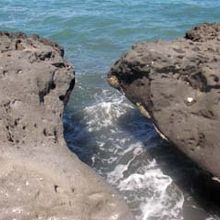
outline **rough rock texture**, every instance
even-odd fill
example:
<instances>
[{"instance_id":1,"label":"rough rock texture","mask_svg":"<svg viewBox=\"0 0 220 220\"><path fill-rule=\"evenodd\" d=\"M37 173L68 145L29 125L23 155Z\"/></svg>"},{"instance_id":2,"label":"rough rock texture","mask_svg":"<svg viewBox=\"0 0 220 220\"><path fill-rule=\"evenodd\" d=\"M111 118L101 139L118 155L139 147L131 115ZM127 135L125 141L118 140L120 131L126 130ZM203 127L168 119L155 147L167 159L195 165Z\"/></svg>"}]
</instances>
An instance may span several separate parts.
<instances>
[{"instance_id":1,"label":"rough rock texture","mask_svg":"<svg viewBox=\"0 0 220 220\"><path fill-rule=\"evenodd\" d=\"M160 134L178 147L183 152L202 167L218 177L220 177L220 137L219 133L220 129L220 24L204 24L196 27L187 33L184 38L179 39L172 41L162 41L137 43L130 51L122 56L112 67L108 76L108 82L114 87L123 91L128 98L137 105L140 110L146 117L151 117Z\"/></svg>"},{"instance_id":2,"label":"rough rock texture","mask_svg":"<svg viewBox=\"0 0 220 220\"><path fill-rule=\"evenodd\" d=\"M0 32L0 39L0 153L0 219L9 220L13 219L20 220L40 219L73 220L98 220L133 219L126 206L109 186L89 168L85 165L72 153L68 149L63 138L62 117L64 102L68 102L68 97L74 85L73 69L63 59L63 50L56 44L36 36L28 37L22 33L14 34Z\"/></svg>"}]
</instances>

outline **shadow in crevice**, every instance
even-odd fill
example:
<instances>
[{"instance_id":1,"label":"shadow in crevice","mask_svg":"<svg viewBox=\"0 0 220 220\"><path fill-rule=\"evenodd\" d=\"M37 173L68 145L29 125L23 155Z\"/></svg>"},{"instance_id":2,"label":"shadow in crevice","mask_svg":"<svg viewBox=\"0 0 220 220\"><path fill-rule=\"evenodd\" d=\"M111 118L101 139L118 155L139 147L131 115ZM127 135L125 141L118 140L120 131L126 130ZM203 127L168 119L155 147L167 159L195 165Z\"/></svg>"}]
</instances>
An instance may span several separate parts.
<instances>
[{"instance_id":1,"label":"shadow in crevice","mask_svg":"<svg viewBox=\"0 0 220 220\"><path fill-rule=\"evenodd\" d=\"M133 122L137 124L139 121L141 129L139 130L143 130L143 121L146 121L146 124L148 124L148 128L145 132L149 132L149 127L150 121L142 116L137 110L136 113L128 112L119 119L118 124L121 128L127 132L139 141L143 141L142 142L146 148L147 154L152 158L156 159L157 163L163 172L165 174L169 176L173 179L174 184L183 192L185 200L183 210L184 219L189 220L202 220L207 218L211 214L215 215L220 216L220 184L217 182L212 180L212 175L198 167L195 163L188 158L174 146L161 139L159 136L152 135L152 140L145 142L140 135L138 137L136 130L138 127L127 126ZM153 147L149 147L149 144L153 144L150 142L154 142ZM154 130L152 125L150 129ZM154 133L156 131L150 131Z\"/></svg>"},{"instance_id":2,"label":"shadow in crevice","mask_svg":"<svg viewBox=\"0 0 220 220\"><path fill-rule=\"evenodd\" d=\"M94 141L94 137L87 129L86 123L83 119L83 116L81 112L75 113L77 112L70 112L66 109L63 117L64 137L65 140L69 149L79 157L79 159L88 165L92 167L93 165L93 160L92 162L93 155L95 155L96 154L98 150L95 142Z\"/></svg>"}]
</instances>

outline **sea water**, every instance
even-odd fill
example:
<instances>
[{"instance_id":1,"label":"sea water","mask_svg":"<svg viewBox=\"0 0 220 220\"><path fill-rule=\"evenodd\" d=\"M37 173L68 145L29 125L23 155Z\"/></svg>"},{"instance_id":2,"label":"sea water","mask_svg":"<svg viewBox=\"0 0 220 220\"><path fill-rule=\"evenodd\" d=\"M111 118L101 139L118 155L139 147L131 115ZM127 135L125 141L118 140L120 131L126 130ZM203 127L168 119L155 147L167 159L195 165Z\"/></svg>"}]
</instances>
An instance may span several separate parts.
<instances>
[{"instance_id":1,"label":"sea water","mask_svg":"<svg viewBox=\"0 0 220 220\"><path fill-rule=\"evenodd\" d=\"M159 138L150 121L144 118L136 109L123 95L109 87L106 82L106 74L112 63L134 43L145 40L150 41L158 39L172 39L183 36L186 30L203 22L220 22L220 0L61 0L0 0L0 29L7 31L22 31L30 34L36 33L56 41L65 48L66 59L74 65L76 70L76 84L68 105L66 108L64 117L65 137L69 147L74 152L85 162L92 167L120 192L138 220L200 220L205 219L209 220L220 219L216 204L209 202L207 198L200 197L194 191L191 175L197 175L192 163L179 156Z\"/></svg>"}]
</instances>

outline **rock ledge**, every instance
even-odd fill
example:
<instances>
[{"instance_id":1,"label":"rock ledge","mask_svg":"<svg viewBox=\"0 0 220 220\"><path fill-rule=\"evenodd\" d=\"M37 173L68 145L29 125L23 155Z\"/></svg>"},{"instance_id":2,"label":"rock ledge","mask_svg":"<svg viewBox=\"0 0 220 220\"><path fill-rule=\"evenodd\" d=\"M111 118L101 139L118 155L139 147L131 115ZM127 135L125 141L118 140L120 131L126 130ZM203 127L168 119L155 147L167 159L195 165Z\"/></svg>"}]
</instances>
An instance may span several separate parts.
<instances>
[{"instance_id":1,"label":"rock ledge","mask_svg":"<svg viewBox=\"0 0 220 220\"><path fill-rule=\"evenodd\" d=\"M123 91L128 98L138 107L145 116L151 118L162 137L175 144L175 146L203 168L207 170L220 179L220 138L219 134L220 128L220 46L220 24L206 24L194 28L190 31L186 33L185 37L172 41L162 41L137 43L113 65L108 75L108 81L113 87Z\"/></svg>"},{"instance_id":2,"label":"rock ledge","mask_svg":"<svg viewBox=\"0 0 220 220\"><path fill-rule=\"evenodd\" d=\"M94 220L133 219L127 207L109 186L89 168L84 164L72 153L68 150L63 137L62 116L64 105L67 101L74 84L73 68L63 60L64 51L56 43L43 39L36 35L29 37L22 33L14 33L0 32L0 128L0 148L1 154L0 159L1 163L0 172L0 219L8 220L15 219L27 220L32 219L82 220L89 219Z\"/></svg>"}]
</instances>

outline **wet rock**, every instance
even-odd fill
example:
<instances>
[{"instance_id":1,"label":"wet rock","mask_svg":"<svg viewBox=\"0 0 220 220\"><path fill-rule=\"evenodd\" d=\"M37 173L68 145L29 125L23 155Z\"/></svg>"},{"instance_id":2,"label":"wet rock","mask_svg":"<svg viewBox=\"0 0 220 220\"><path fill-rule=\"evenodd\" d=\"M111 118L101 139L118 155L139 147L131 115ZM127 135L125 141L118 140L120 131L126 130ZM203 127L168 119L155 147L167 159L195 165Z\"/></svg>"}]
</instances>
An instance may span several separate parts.
<instances>
[{"instance_id":1,"label":"wet rock","mask_svg":"<svg viewBox=\"0 0 220 220\"><path fill-rule=\"evenodd\" d=\"M220 24L203 24L191 30L182 38L172 41L162 41L137 43L113 65L108 75L108 82L115 87L115 83L111 82L117 82L117 87L135 104L140 108L144 115L151 118L162 137L175 144L175 146L203 168L219 178L220 176L220 138L219 134L220 128L220 74L219 70L220 66Z\"/></svg>"},{"instance_id":2,"label":"wet rock","mask_svg":"<svg viewBox=\"0 0 220 220\"><path fill-rule=\"evenodd\" d=\"M0 32L0 153L0 219L23 219L72 219L80 220L89 219L94 220L133 219L125 204L117 194L108 186L89 168L84 164L72 153L68 149L63 138L62 115L64 106L74 86L74 72L71 66L63 59L64 51L55 43L36 36L28 37L22 33L10 33Z\"/></svg>"}]
</instances>

